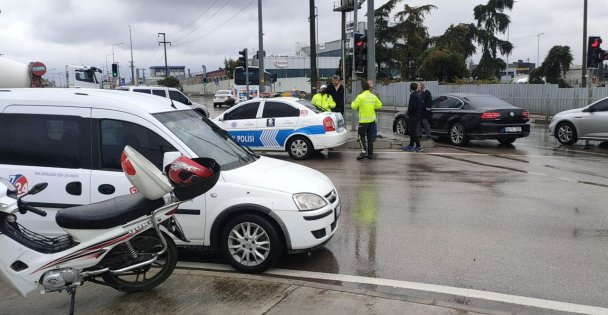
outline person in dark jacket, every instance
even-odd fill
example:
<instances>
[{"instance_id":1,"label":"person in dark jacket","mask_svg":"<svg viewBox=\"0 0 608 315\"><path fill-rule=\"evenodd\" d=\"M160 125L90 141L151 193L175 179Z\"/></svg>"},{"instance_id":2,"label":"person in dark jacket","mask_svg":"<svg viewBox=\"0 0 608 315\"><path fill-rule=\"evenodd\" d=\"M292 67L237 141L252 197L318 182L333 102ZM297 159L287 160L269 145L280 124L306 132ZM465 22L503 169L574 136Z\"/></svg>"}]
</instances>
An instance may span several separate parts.
<instances>
[{"instance_id":1,"label":"person in dark jacket","mask_svg":"<svg viewBox=\"0 0 608 315\"><path fill-rule=\"evenodd\" d=\"M328 86L327 90L326 92L331 95L332 98L336 105L332 110L334 112L340 112L344 117L344 87L341 83L340 77L335 74L332 78L332 84Z\"/></svg>"},{"instance_id":2,"label":"person in dark jacket","mask_svg":"<svg viewBox=\"0 0 608 315\"><path fill-rule=\"evenodd\" d=\"M422 151L422 149L418 135L418 127L419 121L421 117L423 109L423 103L421 95L417 90L418 88L418 84L414 82L410 84L410 93L411 91L407 112L408 116L408 120L407 124L409 129L410 141L409 145L401 149L410 152L414 151L418 152Z\"/></svg>"},{"instance_id":3,"label":"person in dark jacket","mask_svg":"<svg viewBox=\"0 0 608 315\"><path fill-rule=\"evenodd\" d=\"M430 91L426 90L424 82L418 82L418 92L420 93L423 103L423 109L420 121L417 128L417 136L422 137L421 129L424 128L427 141L431 139L431 135L430 122L432 118L432 114L431 110L432 104L432 96Z\"/></svg>"}]
</instances>

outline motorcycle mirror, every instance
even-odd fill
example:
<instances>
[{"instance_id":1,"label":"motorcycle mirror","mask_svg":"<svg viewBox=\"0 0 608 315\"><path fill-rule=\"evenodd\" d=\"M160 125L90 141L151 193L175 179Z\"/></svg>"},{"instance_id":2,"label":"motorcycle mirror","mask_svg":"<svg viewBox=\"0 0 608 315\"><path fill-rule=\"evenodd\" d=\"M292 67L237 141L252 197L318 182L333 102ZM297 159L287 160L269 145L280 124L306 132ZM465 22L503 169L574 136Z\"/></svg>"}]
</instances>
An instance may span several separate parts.
<instances>
[{"instance_id":1,"label":"motorcycle mirror","mask_svg":"<svg viewBox=\"0 0 608 315\"><path fill-rule=\"evenodd\" d=\"M43 183L39 183L33 186L26 194L27 195L34 195L42 191L47 188L48 184L49 183L44 182Z\"/></svg>"}]
</instances>

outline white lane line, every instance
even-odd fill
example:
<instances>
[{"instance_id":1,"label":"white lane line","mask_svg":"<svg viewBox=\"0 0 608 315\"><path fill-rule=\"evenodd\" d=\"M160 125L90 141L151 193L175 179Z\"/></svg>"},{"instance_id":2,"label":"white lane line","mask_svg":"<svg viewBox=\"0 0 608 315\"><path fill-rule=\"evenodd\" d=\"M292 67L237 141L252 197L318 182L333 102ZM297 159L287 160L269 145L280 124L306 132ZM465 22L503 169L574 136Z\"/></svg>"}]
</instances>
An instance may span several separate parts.
<instances>
[{"instance_id":1,"label":"white lane line","mask_svg":"<svg viewBox=\"0 0 608 315\"><path fill-rule=\"evenodd\" d=\"M470 289L405 281L338 274L280 269L270 269L264 274L308 279L325 280L384 286L427 292L438 293L505 303L556 311L584 314L608 314L608 308L577 304L534 298ZM178 267L185 268L197 268L210 270L229 271L234 271L234 269L226 265L205 263L185 262L178 262Z\"/></svg>"}]
</instances>

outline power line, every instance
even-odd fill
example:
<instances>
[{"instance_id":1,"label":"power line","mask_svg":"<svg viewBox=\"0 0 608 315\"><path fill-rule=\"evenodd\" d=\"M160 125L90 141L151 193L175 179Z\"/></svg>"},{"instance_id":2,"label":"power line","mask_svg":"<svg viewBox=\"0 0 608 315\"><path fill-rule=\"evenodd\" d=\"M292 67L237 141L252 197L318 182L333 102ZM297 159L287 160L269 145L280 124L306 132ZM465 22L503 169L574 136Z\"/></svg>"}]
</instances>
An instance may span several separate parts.
<instances>
[{"instance_id":1,"label":"power line","mask_svg":"<svg viewBox=\"0 0 608 315\"><path fill-rule=\"evenodd\" d=\"M210 34L221 27L229 22L236 16L249 6L255 1L251 0L251 1L236 12L236 13L221 24L217 26L217 27L202 35L189 41L174 45L172 46L174 47L178 46L182 46L198 40Z\"/></svg>"},{"instance_id":2,"label":"power line","mask_svg":"<svg viewBox=\"0 0 608 315\"><path fill-rule=\"evenodd\" d=\"M189 27L189 26L193 24L201 18L202 18L202 16L214 6L219 0L216 0L213 4L201 13L198 17L188 24L179 30L173 33L169 34L171 36L175 35Z\"/></svg>"},{"instance_id":3,"label":"power line","mask_svg":"<svg viewBox=\"0 0 608 315\"><path fill-rule=\"evenodd\" d=\"M198 25L188 33L180 37L173 42L176 42L177 43L184 38L191 34L195 31L201 26L210 21L214 17L225 7L229 4L231 0L228 0L211 15L206 21L199 25Z\"/></svg>"}]
</instances>

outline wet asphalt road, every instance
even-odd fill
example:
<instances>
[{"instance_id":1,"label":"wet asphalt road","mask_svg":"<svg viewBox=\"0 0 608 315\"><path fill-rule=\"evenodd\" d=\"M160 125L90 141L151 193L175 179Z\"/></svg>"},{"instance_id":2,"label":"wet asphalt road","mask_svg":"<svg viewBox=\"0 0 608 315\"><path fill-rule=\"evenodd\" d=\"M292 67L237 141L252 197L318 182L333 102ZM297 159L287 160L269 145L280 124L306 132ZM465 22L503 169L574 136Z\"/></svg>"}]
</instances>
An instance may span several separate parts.
<instances>
[{"instance_id":1,"label":"wet asphalt road","mask_svg":"<svg viewBox=\"0 0 608 315\"><path fill-rule=\"evenodd\" d=\"M339 227L333 239L322 249L310 254L288 256L279 264L280 268L347 274L437 284L597 306L608 306L608 161L608 146L604 143L579 144L571 147L562 146L549 136L546 125L534 124L530 137L517 140L513 145L503 146L494 141L473 141L468 147L455 147L441 143L420 153L377 151L373 160L356 161L357 151L326 151L310 160L299 163L321 171L331 178L339 192L343 209ZM211 261L215 258L189 254L186 260ZM288 154L274 154L273 157L289 160Z\"/></svg>"}]
</instances>

